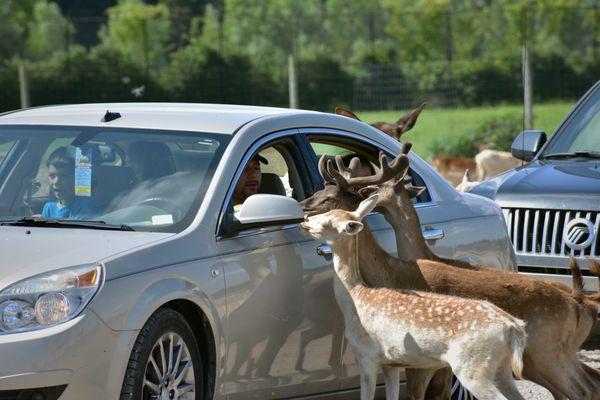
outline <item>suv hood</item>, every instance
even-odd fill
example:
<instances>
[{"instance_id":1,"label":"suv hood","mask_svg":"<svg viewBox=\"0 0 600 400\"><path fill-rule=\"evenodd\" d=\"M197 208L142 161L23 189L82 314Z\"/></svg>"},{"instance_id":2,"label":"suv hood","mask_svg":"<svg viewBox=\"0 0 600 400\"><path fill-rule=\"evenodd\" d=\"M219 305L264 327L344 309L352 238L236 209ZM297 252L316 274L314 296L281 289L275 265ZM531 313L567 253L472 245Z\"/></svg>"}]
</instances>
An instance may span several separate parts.
<instances>
[{"instance_id":1,"label":"suv hood","mask_svg":"<svg viewBox=\"0 0 600 400\"><path fill-rule=\"evenodd\" d=\"M172 233L107 231L103 230L59 228L16 227L2 226L0 230L0 289L18 281L49 271L71 266L95 263L114 255L173 235Z\"/></svg>"},{"instance_id":2,"label":"suv hood","mask_svg":"<svg viewBox=\"0 0 600 400\"><path fill-rule=\"evenodd\" d=\"M599 160L587 161L540 161L536 160L525 166L493 178L473 188L470 192L492 198L503 207L523 207L530 208L533 203L536 208L589 210L596 210L600 208L600 164Z\"/></svg>"}]
</instances>

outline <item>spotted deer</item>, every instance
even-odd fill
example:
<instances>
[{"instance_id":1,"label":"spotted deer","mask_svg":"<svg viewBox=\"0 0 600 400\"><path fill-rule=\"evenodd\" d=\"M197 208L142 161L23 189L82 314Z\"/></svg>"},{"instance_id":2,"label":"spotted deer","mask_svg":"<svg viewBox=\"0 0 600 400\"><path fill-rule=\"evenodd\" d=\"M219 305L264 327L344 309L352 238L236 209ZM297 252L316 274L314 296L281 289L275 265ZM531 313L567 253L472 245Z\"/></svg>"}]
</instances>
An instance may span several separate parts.
<instances>
[{"instance_id":1,"label":"spotted deer","mask_svg":"<svg viewBox=\"0 0 600 400\"><path fill-rule=\"evenodd\" d=\"M419 218L410 200L424 189L413 187L407 174L406 154L410 149L410 144L405 144L402 153L389 164L383 154L380 158L381 171L372 177L353 177L353 170L337 163L337 171L331 162L321 162L319 169L326 183L325 188L303 202L305 214L313 215L337 208L353 210L362 199L375 193L380 196L376 208L382 213L395 231L398 254L401 261L390 264L372 264L371 268L360 270L367 284L404 288L411 287L450 295L487 300L527 323L528 342L525 349L523 376L549 390L556 399L600 399L600 372L584 364L578 357L578 351L594 324L598 310L598 299L582 295L580 275L573 273L574 290L560 284L539 280L515 273L460 261L440 258L431 251L422 235ZM407 370L408 389L416 399L427 385L432 371L418 370ZM371 254L359 253L362 265L371 260ZM434 398L444 398L443 385L438 385ZM376 239L371 234L363 240L372 240L371 246L376 246ZM570 263L573 270L577 264Z\"/></svg>"},{"instance_id":2,"label":"spotted deer","mask_svg":"<svg viewBox=\"0 0 600 400\"><path fill-rule=\"evenodd\" d=\"M358 252L371 250L359 243L357 234L363 229L362 219L375 208L379 196L375 195L362 202L354 212L336 210L309 217L300 225L301 229L317 239L330 245L333 253L334 268L338 278L334 282L335 295L344 317L346 337L357 358L361 375L361 400L374 399L378 366L383 367L386 383L386 398L397 400L399 395L398 367L437 368L448 366L467 388L481 400L523 399L516 388L512 373L519 377L522 369L522 355L526 340L525 323L513 317L488 302L449 296L426 292L367 286L361 276ZM388 254L380 263L395 263L394 258ZM370 269L372 265L361 265L362 269Z\"/></svg>"}]
</instances>

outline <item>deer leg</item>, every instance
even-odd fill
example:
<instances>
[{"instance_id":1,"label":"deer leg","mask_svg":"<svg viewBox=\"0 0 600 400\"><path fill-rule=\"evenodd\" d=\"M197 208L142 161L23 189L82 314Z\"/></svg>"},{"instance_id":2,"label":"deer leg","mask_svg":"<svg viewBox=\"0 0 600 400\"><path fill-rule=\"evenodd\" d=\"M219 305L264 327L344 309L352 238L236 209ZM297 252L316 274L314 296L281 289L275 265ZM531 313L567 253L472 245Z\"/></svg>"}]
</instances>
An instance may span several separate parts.
<instances>
[{"instance_id":1,"label":"deer leg","mask_svg":"<svg viewBox=\"0 0 600 400\"><path fill-rule=\"evenodd\" d=\"M439 400L450 400L450 393L452 382L452 370L449 368L443 368L436 371L432 378L427 389L426 394L426 399Z\"/></svg>"},{"instance_id":2,"label":"deer leg","mask_svg":"<svg viewBox=\"0 0 600 400\"><path fill-rule=\"evenodd\" d=\"M363 400L373 400L375 396L376 385L377 371L377 365L374 361L361 356L357 354L358 365L360 372L360 379L361 385L360 394L361 392L360 399Z\"/></svg>"},{"instance_id":3,"label":"deer leg","mask_svg":"<svg viewBox=\"0 0 600 400\"><path fill-rule=\"evenodd\" d=\"M545 378L541 375L534 362L528 355L526 351L523 357L524 362L523 375L524 379L529 380L543 387L549 391L555 400L567 400L566 396L563 394L553 385Z\"/></svg>"},{"instance_id":4,"label":"deer leg","mask_svg":"<svg viewBox=\"0 0 600 400\"><path fill-rule=\"evenodd\" d=\"M383 372L385 381L386 391L386 400L399 400L399 393L400 367L393 367L383 366Z\"/></svg>"},{"instance_id":5,"label":"deer leg","mask_svg":"<svg viewBox=\"0 0 600 400\"><path fill-rule=\"evenodd\" d=\"M409 400L421 400L425 399L426 390L433 376L436 371L429 369L418 369L406 368L405 370L407 385L407 389L409 396Z\"/></svg>"}]
</instances>

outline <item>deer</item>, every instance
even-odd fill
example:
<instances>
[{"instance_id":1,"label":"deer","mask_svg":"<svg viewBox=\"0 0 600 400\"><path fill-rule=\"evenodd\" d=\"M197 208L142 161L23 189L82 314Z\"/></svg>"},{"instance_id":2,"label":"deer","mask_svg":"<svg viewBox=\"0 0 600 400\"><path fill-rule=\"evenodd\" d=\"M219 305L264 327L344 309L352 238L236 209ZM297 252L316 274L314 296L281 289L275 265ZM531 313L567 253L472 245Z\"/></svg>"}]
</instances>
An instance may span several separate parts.
<instances>
[{"instance_id":1,"label":"deer","mask_svg":"<svg viewBox=\"0 0 600 400\"><path fill-rule=\"evenodd\" d=\"M431 165L446 179L453 185L457 185L461 183L461 178L466 170L477 171L477 166L475 159L467 157L449 156L445 156L437 156L431 161Z\"/></svg>"},{"instance_id":2,"label":"deer","mask_svg":"<svg viewBox=\"0 0 600 400\"><path fill-rule=\"evenodd\" d=\"M413 128L419 115L426 106L428 102L422 102L419 106L409 112L394 123L382 122L376 122L371 124L371 126L382 131L391 137L397 140L400 140L401 136L408 131ZM360 119L351 111L340 107L335 107L335 114L358 120Z\"/></svg>"},{"instance_id":3,"label":"deer","mask_svg":"<svg viewBox=\"0 0 600 400\"><path fill-rule=\"evenodd\" d=\"M577 353L592 328L598 314L598 300L580 294L581 277L573 272L574 290L560 284L539 280L513 272L439 257L431 251L422 235L420 222L410 199L421 193L424 188L414 187L406 173L408 169L402 161L412 146L406 142L400 154L389 164L384 154L380 154L380 169L377 174L367 177L353 176L357 161L346 167L337 159L337 171L330 160L320 159L319 170L325 182L325 188L302 202L305 213L309 216L334 209L354 210L362 199L376 193L379 197L375 210L382 212L395 231L398 256L404 263L374 264L368 269L360 269L367 285L424 290L462 297L487 300L512 315L525 321L528 338L523 358L524 362L523 377L548 389L556 399L600 399L600 372L579 361ZM407 385L413 399L419 399L433 373L428 370L407 369ZM431 384L436 388L435 398L444 398L444 371L437 371ZM362 265L366 265L372 257L367 251L359 255ZM365 240L377 241L372 235L365 235Z\"/></svg>"},{"instance_id":4,"label":"deer","mask_svg":"<svg viewBox=\"0 0 600 400\"><path fill-rule=\"evenodd\" d=\"M475 157L475 162L477 166L477 180L482 181L508 170L517 167L521 165L521 161L516 158L509 152L490 149L482 149Z\"/></svg>"},{"instance_id":5,"label":"deer","mask_svg":"<svg viewBox=\"0 0 600 400\"><path fill-rule=\"evenodd\" d=\"M470 190L473 187L479 184L481 182L477 181L473 181L471 178L469 169L468 168L465 172L461 182L456 186L456 190L460 192L466 192Z\"/></svg>"},{"instance_id":6,"label":"deer","mask_svg":"<svg viewBox=\"0 0 600 400\"><path fill-rule=\"evenodd\" d=\"M398 399L399 391L398 366L410 366L418 368L437 368L448 366L467 388L481 400L523 400L515 385L512 374L520 377L522 369L522 356L526 341L525 324L488 302L418 291L367 286L361 276L361 271L374 266L360 264L359 252L370 252L369 246L359 246L359 234L364 227L362 219L375 208L379 197L375 194L360 203L354 212L335 210L309 217L300 226L300 230L331 246L335 271L334 292L344 318L345 335L358 360L361 377L361 400L374 399L377 371L381 365L384 371L387 399ZM387 253L379 262L383 264L393 264L399 261Z\"/></svg>"}]
</instances>

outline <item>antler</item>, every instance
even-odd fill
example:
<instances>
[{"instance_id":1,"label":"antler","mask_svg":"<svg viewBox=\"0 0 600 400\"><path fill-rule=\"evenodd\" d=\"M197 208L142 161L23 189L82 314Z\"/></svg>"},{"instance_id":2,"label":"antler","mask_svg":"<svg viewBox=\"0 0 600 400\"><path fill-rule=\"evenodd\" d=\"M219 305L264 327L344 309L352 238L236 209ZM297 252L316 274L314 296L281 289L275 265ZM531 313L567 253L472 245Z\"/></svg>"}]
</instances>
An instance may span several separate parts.
<instances>
[{"instance_id":1,"label":"antler","mask_svg":"<svg viewBox=\"0 0 600 400\"><path fill-rule=\"evenodd\" d=\"M318 165L318 170L321 176L326 183L330 183L335 184L336 182L332 176L331 176L327 170L326 159L326 155L324 154L320 157Z\"/></svg>"},{"instance_id":2,"label":"antler","mask_svg":"<svg viewBox=\"0 0 600 400\"><path fill-rule=\"evenodd\" d=\"M381 151L379 156L380 166L380 170L374 175L369 176L349 177L347 178L343 176L333 167L333 164L330 159L327 164L327 171L333 178L338 186L346 190L354 188L380 184L393 178L400 175L403 177L408 169L409 163L408 157L403 153L399 154L391 163L388 163L386 155Z\"/></svg>"}]
</instances>

